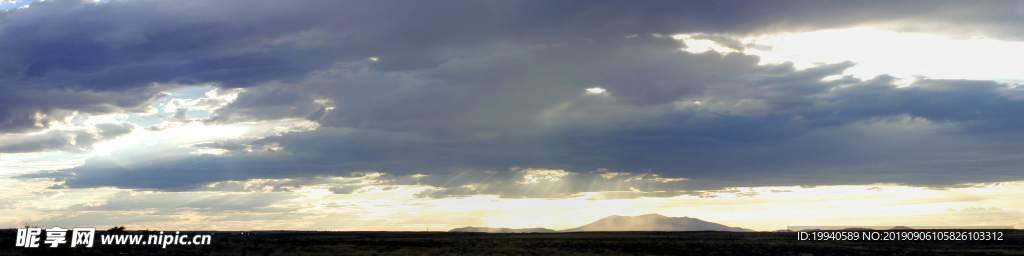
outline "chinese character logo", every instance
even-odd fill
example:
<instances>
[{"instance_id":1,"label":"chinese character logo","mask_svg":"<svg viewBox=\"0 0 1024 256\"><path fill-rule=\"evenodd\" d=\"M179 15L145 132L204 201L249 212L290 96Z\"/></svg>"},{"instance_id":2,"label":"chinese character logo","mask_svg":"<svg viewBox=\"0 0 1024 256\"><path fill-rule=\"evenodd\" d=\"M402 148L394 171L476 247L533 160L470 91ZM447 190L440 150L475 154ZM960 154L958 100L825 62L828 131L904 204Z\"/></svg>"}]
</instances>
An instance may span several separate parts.
<instances>
[{"instance_id":1,"label":"chinese character logo","mask_svg":"<svg viewBox=\"0 0 1024 256\"><path fill-rule=\"evenodd\" d=\"M40 236L42 232L41 228L19 228L17 231L16 243L15 246L18 247L34 248L39 247Z\"/></svg>"},{"instance_id":2,"label":"chinese character logo","mask_svg":"<svg viewBox=\"0 0 1024 256\"><path fill-rule=\"evenodd\" d=\"M18 228L15 243L15 247L34 248L40 247L40 242L48 245L48 247L58 247L63 244L68 244L73 247L82 246L88 248L93 247L95 238L95 228L74 228L70 230L58 227L47 228L49 229L35 228ZM67 236L68 231L71 231L71 241L68 243ZM41 238L45 230L45 236Z\"/></svg>"}]
</instances>

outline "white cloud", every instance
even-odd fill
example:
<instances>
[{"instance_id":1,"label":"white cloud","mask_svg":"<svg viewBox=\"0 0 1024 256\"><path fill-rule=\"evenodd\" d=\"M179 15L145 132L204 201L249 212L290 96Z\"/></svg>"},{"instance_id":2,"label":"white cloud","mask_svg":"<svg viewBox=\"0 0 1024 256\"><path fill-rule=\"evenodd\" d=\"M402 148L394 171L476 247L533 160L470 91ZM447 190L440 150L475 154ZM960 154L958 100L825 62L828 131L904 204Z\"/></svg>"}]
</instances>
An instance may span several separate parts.
<instances>
[{"instance_id":1,"label":"white cloud","mask_svg":"<svg viewBox=\"0 0 1024 256\"><path fill-rule=\"evenodd\" d=\"M529 169L521 171L522 175L521 180L516 183L526 185L553 182L557 182L561 181L565 177L570 175L570 173L564 170L542 169Z\"/></svg>"},{"instance_id":2,"label":"white cloud","mask_svg":"<svg viewBox=\"0 0 1024 256\"><path fill-rule=\"evenodd\" d=\"M585 93L589 95L602 95L606 93L608 91L604 88L600 87L591 87L586 89L585 88Z\"/></svg>"},{"instance_id":3,"label":"white cloud","mask_svg":"<svg viewBox=\"0 0 1024 256\"><path fill-rule=\"evenodd\" d=\"M1024 42L998 40L982 36L965 35L957 37L916 32L901 32L869 27L854 27L802 32L757 35L735 38L746 47L739 52L719 42L704 38L697 34L682 34L673 36L687 46L683 50L695 53L714 51L721 53L741 52L759 56L762 64L776 64L791 61L799 70L824 64L851 61L858 64L847 70L846 74L865 79L885 74L905 79L905 85L919 76L938 79L968 79L983 80L1024 81L1024 64L1018 60L1024 59Z\"/></svg>"}]
</instances>

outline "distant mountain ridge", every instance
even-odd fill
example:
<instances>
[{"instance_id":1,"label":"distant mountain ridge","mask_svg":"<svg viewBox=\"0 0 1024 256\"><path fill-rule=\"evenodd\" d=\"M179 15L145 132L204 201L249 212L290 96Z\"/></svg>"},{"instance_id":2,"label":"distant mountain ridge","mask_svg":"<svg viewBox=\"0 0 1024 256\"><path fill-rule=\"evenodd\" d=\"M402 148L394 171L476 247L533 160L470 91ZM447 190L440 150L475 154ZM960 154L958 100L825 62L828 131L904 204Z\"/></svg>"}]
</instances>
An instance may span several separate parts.
<instances>
[{"instance_id":1,"label":"distant mountain ridge","mask_svg":"<svg viewBox=\"0 0 1024 256\"><path fill-rule=\"evenodd\" d=\"M732 227L716 223L704 221L699 219L686 217L669 217L658 214L648 214L636 216L626 216L612 215L582 226L570 229L562 230L557 232L582 232L603 231L715 231L748 232L753 230L736 227ZM448 232L473 232L496 233L539 233L556 232L554 230L544 228L522 229L495 228L477 227L466 227L454 229Z\"/></svg>"},{"instance_id":2,"label":"distant mountain ridge","mask_svg":"<svg viewBox=\"0 0 1024 256\"><path fill-rule=\"evenodd\" d=\"M704 221L699 219L686 217L668 217L658 214L648 214L637 216L621 216L615 215L604 218L583 226L571 229L563 230L563 232L598 231L725 231L740 232L753 231L748 229L733 227L711 222Z\"/></svg>"}]
</instances>

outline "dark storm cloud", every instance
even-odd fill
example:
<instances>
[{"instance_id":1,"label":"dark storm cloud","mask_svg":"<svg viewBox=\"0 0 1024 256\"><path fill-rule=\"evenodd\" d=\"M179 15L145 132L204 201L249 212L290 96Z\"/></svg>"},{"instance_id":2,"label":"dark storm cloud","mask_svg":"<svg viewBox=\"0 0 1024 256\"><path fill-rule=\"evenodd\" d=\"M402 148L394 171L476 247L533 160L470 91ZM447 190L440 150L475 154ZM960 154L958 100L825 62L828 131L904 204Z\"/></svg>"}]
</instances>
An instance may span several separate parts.
<instances>
[{"instance_id":1,"label":"dark storm cloud","mask_svg":"<svg viewBox=\"0 0 1024 256\"><path fill-rule=\"evenodd\" d=\"M1021 121L1011 110L1021 108L1019 89L988 81L923 80L908 88L897 88L886 76L864 81L850 78L823 82L824 77L839 74L854 63L839 63L800 71L787 64L759 66L756 55L679 52L682 43L657 34L698 32L713 40L730 44L729 35L873 24L903 29L945 29L941 33L975 30L1000 38L1021 38L1019 2L906 1L898 2L812 1L438 1L428 2L372 1L129 1L95 5L71 1L50 1L0 15L0 56L0 89L17 92L11 101L0 101L0 130L37 128L36 113L51 114L63 110L121 111L146 101L128 101L151 93L152 83L215 83L223 87L247 87L235 102L219 111L206 122L217 123L302 117L320 123L321 129L254 140L196 145L231 151L225 156L193 155L186 152L158 152L169 156L127 163L99 158L60 174L71 187L110 186L163 189L191 189L216 181L342 175L355 171L383 170L401 175L422 171L448 181L430 183L443 189L437 196L471 193L460 188L469 181L454 178L462 173L507 172L484 193L537 196L516 190L509 168L551 168L586 174L602 168L693 179L684 188L695 189L737 185L897 182L932 185L1022 178L1009 170L1021 162L1012 152L1022 146L1012 142ZM104 96L75 105L41 100L40 91ZM585 88L606 88L603 95L585 95ZM547 190L561 196L586 189ZM248 150L279 147L283 150Z\"/></svg>"},{"instance_id":2,"label":"dark storm cloud","mask_svg":"<svg viewBox=\"0 0 1024 256\"><path fill-rule=\"evenodd\" d=\"M980 22L989 17L987 27L1001 27L1020 17L1014 2L963 3L958 1L882 2L828 1L720 1L698 2L624 1L559 1L440 1L427 4L396 1L311 1L293 2L271 1L218 1L184 2L143 0L93 4L76 1L50 1L33 4L32 8L3 13L1 52L7 57L0 64L2 77L25 83L41 83L49 86L108 89L145 85L151 82L219 82L232 86L251 86L261 81L287 80L335 62L377 56L393 60L381 65L384 70L414 69L435 65L445 60L445 50L487 41L555 42L574 37L607 38L639 33L673 33L697 31L731 33L834 26L899 19L923 19L935 14L954 13L954 17L935 18L935 22L955 18ZM956 11L966 8L975 12Z\"/></svg>"},{"instance_id":3,"label":"dark storm cloud","mask_svg":"<svg viewBox=\"0 0 1024 256\"><path fill-rule=\"evenodd\" d=\"M98 114L121 111L142 111L145 104L161 96L157 88L151 86L114 92L106 91L83 91L59 89L24 87L16 84L0 84L0 134L31 131L47 128L53 122L60 122L77 112Z\"/></svg>"},{"instance_id":4,"label":"dark storm cloud","mask_svg":"<svg viewBox=\"0 0 1024 256\"><path fill-rule=\"evenodd\" d=\"M82 105L62 105L36 94L36 90L115 91L148 86L155 82L184 84L210 82L230 87L248 87L271 81L293 82L311 72L339 63L377 56L388 61L377 64L381 71L415 70L439 65L450 59L450 53L487 43L555 44L588 39L604 39L633 34L699 32L730 34L805 29L898 21L916 26L982 31L998 36L1019 37L1020 2L1005 1L970 3L959 1L903 1L899 2L817 1L699 1L674 2L654 1L434 1L427 3L400 1L196 1L114 1L98 4L75 0L35 2L30 8L0 12L0 88L6 95L39 103L27 104L10 100L0 101L0 132L34 130L35 113L48 114L56 109L114 111L139 103L107 99ZM147 98L143 91L133 91L132 98ZM115 108L97 109L101 105Z\"/></svg>"},{"instance_id":5,"label":"dark storm cloud","mask_svg":"<svg viewBox=\"0 0 1024 256\"><path fill-rule=\"evenodd\" d=\"M89 4L82 1L48 1L34 4L31 8L0 13L0 55L6 56L0 62L0 112L0 132L16 132L42 128L38 115L52 115L56 112L80 111L90 113L129 111L157 95L152 83L187 83L214 82L232 86L246 86L269 80L285 80L310 71L317 66L332 61L312 47L289 47L288 37L304 31L305 25L268 18L248 19L240 15L230 15L228 8L221 12L206 9L218 6L196 6L185 3L164 3L152 1L129 1L104 4ZM251 9L253 15L260 16L258 9ZM284 14L289 8L278 8Z\"/></svg>"}]
</instances>

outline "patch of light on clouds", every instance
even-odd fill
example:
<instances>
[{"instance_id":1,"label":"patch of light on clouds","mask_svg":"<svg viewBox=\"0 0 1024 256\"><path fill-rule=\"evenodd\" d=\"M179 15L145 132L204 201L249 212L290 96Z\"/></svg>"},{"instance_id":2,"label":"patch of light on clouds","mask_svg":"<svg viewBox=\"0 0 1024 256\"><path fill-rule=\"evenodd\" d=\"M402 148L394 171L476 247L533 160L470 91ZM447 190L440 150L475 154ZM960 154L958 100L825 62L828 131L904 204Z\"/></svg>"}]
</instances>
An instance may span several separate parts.
<instances>
[{"instance_id":1,"label":"patch of light on clouds","mask_svg":"<svg viewBox=\"0 0 1024 256\"><path fill-rule=\"evenodd\" d=\"M9 177L36 172L40 170L59 170L74 167L83 164L88 155L86 154L52 151L50 152L22 153L12 154L0 154L0 178Z\"/></svg>"},{"instance_id":2,"label":"patch of light on clouds","mask_svg":"<svg viewBox=\"0 0 1024 256\"><path fill-rule=\"evenodd\" d=\"M202 119L209 118L216 110L225 106L235 101L240 93L244 91L243 89L221 89L217 87L208 85L204 86L198 86L186 87L166 93L169 94L155 104L156 114L163 118L172 117L176 117L181 110L187 119Z\"/></svg>"},{"instance_id":3,"label":"patch of light on clouds","mask_svg":"<svg viewBox=\"0 0 1024 256\"><path fill-rule=\"evenodd\" d=\"M47 129L34 133L43 133L51 131L68 131L95 130L95 126L105 124L132 124L137 131L146 128L154 128L158 130L180 125L182 122L199 121L208 118L217 110L233 102L243 90L239 89L224 90L211 86L190 86L181 88L168 92L162 97L145 108L150 111L132 113L128 112L100 114L88 114L75 111L68 114L66 118L49 122ZM176 119L176 115L179 109L185 109L187 120Z\"/></svg>"},{"instance_id":4,"label":"patch of light on clouds","mask_svg":"<svg viewBox=\"0 0 1024 256\"><path fill-rule=\"evenodd\" d=\"M585 89L585 93L588 95L602 95L606 93L608 91L602 87L591 87Z\"/></svg>"},{"instance_id":5,"label":"patch of light on clouds","mask_svg":"<svg viewBox=\"0 0 1024 256\"><path fill-rule=\"evenodd\" d=\"M791 33L771 34L734 38L744 45L742 53L760 56L762 64L775 64L790 62L799 70L824 64L852 61L857 64L844 73L865 80L885 73L910 82L919 76L938 79L968 79L1024 82L1024 62L1018 61L1024 58L1024 42L1005 41L982 37L951 37L944 35L893 31L867 27L856 27ZM717 42L696 35L681 34L672 36L685 44L684 51L695 53L711 51L722 53L740 52Z\"/></svg>"},{"instance_id":6,"label":"patch of light on clouds","mask_svg":"<svg viewBox=\"0 0 1024 256\"><path fill-rule=\"evenodd\" d=\"M728 53L737 52L737 50L727 47L724 45L713 40L705 38L699 35L682 34L680 35L674 35L672 38L683 41L685 45L684 50L691 53L703 53L711 51L722 53Z\"/></svg>"},{"instance_id":7,"label":"patch of light on clouds","mask_svg":"<svg viewBox=\"0 0 1024 256\"><path fill-rule=\"evenodd\" d=\"M183 147L190 147L196 144L227 140L254 139L291 132L316 130L319 126L316 122L303 119L289 119L243 122L224 124L209 124L201 121L212 115L216 110L233 102L243 90L233 89L227 90L208 85L184 87L168 92L166 96L155 102L150 107L157 110L153 113L117 114L90 117L91 119L110 120L132 123L143 128L136 129L133 133L114 139L97 143L92 152L95 156L117 157L118 153L137 152L148 152L156 154L163 152L177 152ZM220 155L228 153L221 150L200 148L189 151L193 154L209 154ZM184 119L177 116L179 109L186 109Z\"/></svg>"},{"instance_id":8,"label":"patch of light on clouds","mask_svg":"<svg viewBox=\"0 0 1024 256\"><path fill-rule=\"evenodd\" d=\"M130 123L142 127L149 127L157 125L173 117L178 107L188 108L190 116L198 118L207 117L216 109L233 101L239 91L220 92L216 87L208 86L189 86L167 92L149 106L145 106L146 111L131 113L113 113L93 115L74 113L65 123L52 123L50 127L59 128L70 128L93 125L103 123ZM210 92L215 95L209 96Z\"/></svg>"},{"instance_id":9,"label":"patch of light on clouds","mask_svg":"<svg viewBox=\"0 0 1024 256\"><path fill-rule=\"evenodd\" d=\"M230 151L225 149L211 148L196 148L198 149L194 149L191 153L195 155L225 155L229 153L230 153Z\"/></svg>"},{"instance_id":10,"label":"patch of light on clouds","mask_svg":"<svg viewBox=\"0 0 1024 256\"><path fill-rule=\"evenodd\" d=\"M146 152L151 153L174 152L183 147L190 147L196 144L227 140L248 139L256 139L268 136L291 132L310 131L319 128L317 123L303 119L283 119L270 121L248 122L225 124L206 124L199 122L178 123L157 130L141 129L137 132L112 140L99 143L95 146L94 153L101 156L115 155L119 152L125 153L134 152ZM215 153L210 151L201 151L195 153Z\"/></svg>"},{"instance_id":11,"label":"patch of light on clouds","mask_svg":"<svg viewBox=\"0 0 1024 256\"><path fill-rule=\"evenodd\" d=\"M30 8L35 0L0 0L0 11L7 11L17 9L23 9ZM88 0L87 2L91 2L100 3L109 2L109 0ZM43 2L46 0L37 0Z\"/></svg>"},{"instance_id":12,"label":"patch of light on clouds","mask_svg":"<svg viewBox=\"0 0 1024 256\"><path fill-rule=\"evenodd\" d=\"M548 182L559 182L565 177L570 175L570 173L564 170L546 169L528 169L522 171L522 179L516 183L523 184L534 184Z\"/></svg>"}]
</instances>

